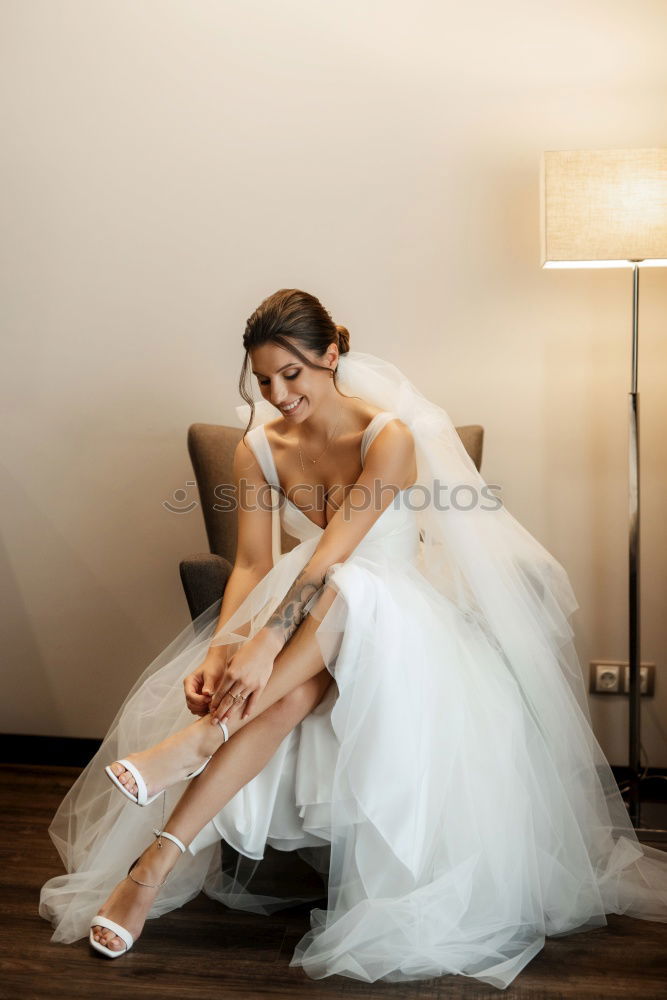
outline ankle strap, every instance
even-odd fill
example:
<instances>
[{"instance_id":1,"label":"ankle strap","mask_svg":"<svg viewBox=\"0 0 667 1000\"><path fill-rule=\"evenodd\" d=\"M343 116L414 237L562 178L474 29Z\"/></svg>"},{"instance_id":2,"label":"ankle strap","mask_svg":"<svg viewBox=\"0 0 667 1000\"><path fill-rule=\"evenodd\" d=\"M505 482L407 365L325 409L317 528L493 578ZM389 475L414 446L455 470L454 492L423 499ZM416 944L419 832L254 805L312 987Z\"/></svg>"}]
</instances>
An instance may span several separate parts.
<instances>
[{"instance_id":1,"label":"ankle strap","mask_svg":"<svg viewBox=\"0 0 667 1000\"><path fill-rule=\"evenodd\" d=\"M161 831L154 827L153 832L158 838L166 838L173 842L180 849L181 853L186 853L186 847L179 838L174 835L170 833L165 831Z\"/></svg>"},{"instance_id":2,"label":"ankle strap","mask_svg":"<svg viewBox=\"0 0 667 1000\"><path fill-rule=\"evenodd\" d=\"M218 720L218 724L223 732L224 736L224 742L227 742L229 739L229 733L227 725L223 721Z\"/></svg>"}]
</instances>

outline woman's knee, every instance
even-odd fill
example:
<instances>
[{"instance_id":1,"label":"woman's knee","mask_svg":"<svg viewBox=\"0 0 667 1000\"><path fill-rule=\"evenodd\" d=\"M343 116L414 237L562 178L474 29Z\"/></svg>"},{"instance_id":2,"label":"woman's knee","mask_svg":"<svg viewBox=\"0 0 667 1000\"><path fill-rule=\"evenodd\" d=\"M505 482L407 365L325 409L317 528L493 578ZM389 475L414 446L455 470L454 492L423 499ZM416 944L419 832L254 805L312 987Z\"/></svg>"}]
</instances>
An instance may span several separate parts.
<instances>
[{"instance_id":1,"label":"woman's knee","mask_svg":"<svg viewBox=\"0 0 667 1000\"><path fill-rule=\"evenodd\" d=\"M320 701L333 679L328 670L324 669L295 687L280 698L272 707L275 711L275 715L286 722L294 725L312 711Z\"/></svg>"}]
</instances>

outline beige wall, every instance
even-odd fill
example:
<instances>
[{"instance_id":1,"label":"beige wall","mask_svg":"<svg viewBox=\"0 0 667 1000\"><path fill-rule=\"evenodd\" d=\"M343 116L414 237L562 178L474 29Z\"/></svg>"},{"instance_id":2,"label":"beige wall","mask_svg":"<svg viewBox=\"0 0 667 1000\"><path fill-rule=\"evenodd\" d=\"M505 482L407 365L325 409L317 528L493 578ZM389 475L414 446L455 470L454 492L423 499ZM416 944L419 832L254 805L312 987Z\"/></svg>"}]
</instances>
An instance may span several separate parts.
<instances>
[{"instance_id":1,"label":"beige wall","mask_svg":"<svg viewBox=\"0 0 667 1000\"><path fill-rule=\"evenodd\" d=\"M4 0L2 5L3 237L3 533L4 686L0 729L10 732L101 737L133 680L189 620L177 572L180 557L207 548L200 513L171 514L161 504L193 478L184 440L191 421L234 423L244 320L264 296L284 285L309 289L351 330L353 348L387 355L459 423L480 422L486 427L485 478L502 486L506 506L568 569L581 606L574 619L581 660L626 658L626 466L631 280L629 271L541 271L539 265L538 162L542 149L666 146L667 6L662 0L531 2L298 2ZM643 658L658 663L657 698L643 706L643 741L650 765L667 766L666 466L667 273L656 270L641 275L641 367L643 524ZM626 700L591 699L597 736L612 763L626 762Z\"/></svg>"}]
</instances>

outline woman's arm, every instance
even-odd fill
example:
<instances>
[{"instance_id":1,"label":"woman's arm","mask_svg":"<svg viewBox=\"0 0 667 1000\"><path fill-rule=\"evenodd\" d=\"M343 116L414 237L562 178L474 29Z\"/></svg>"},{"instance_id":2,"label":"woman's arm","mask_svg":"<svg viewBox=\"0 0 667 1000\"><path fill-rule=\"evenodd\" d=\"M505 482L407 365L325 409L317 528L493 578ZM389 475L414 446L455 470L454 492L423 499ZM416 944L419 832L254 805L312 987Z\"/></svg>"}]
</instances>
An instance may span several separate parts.
<instances>
[{"instance_id":1,"label":"woman's arm","mask_svg":"<svg viewBox=\"0 0 667 1000\"><path fill-rule=\"evenodd\" d=\"M267 485L254 454L241 439L235 449L233 465L237 504L237 548L235 562L224 591L221 609L215 632L205 658L198 668L185 678L184 684L187 707L195 714L205 714L210 698L224 673L228 661L241 644L215 644L215 638L252 590L272 567L272 513L267 504L257 503L258 490ZM236 630L241 634L248 634L249 624Z\"/></svg>"},{"instance_id":2,"label":"woman's arm","mask_svg":"<svg viewBox=\"0 0 667 1000\"><path fill-rule=\"evenodd\" d=\"M361 474L324 530L321 538L311 558L296 578L283 600L266 624L258 633L278 653L289 639L304 618L306 605L323 586L329 568L335 563L344 561L358 545L399 491L410 486L416 480L417 470L413 436L406 424L394 418L377 434L367 452Z\"/></svg>"},{"instance_id":3,"label":"woman's arm","mask_svg":"<svg viewBox=\"0 0 667 1000\"><path fill-rule=\"evenodd\" d=\"M234 567L226 586L216 635L256 584L269 572L273 565L272 548L272 510L267 502L268 486L253 451L240 439L236 447L233 459L233 471L237 509L237 545Z\"/></svg>"},{"instance_id":4,"label":"woman's arm","mask_svg":"<svg viewBox=\"0 0 667 1000\"><path fill-rule=\"evenodd\" d=\"M378 434L369 447L361 474L324 530L315 550L268 621L233 657L211 701L211 723L228 720L232 712L241 710L243 719L251 715L272 671L275 658L298 627L309 609L308 604L324 586L329 568L335 563L344 561L354 550L399 491L413 484L417 473L414 443L410 430L402 421L392 420ZM230 690L238 685L238 693L246 694L241 709L233 700Z\"/></svg>"},{"instance_id":5,"label":"woman's arm","mask_svg":"<svg viewBox=\"0 0 667 1000\"><path fill-rule=\"evenodd\" d=\"M235 563L225 587L220 614L214 635L208 653L220 655L225 658L224 654L234 652L240 643L232 644L214 644L215 638L223 631L225 625L255 586L262 580L268 570L262 567L246 567ZM247 635L249 630L249 624L234 630L240 634Z\"/></svg>"}]
</instances>

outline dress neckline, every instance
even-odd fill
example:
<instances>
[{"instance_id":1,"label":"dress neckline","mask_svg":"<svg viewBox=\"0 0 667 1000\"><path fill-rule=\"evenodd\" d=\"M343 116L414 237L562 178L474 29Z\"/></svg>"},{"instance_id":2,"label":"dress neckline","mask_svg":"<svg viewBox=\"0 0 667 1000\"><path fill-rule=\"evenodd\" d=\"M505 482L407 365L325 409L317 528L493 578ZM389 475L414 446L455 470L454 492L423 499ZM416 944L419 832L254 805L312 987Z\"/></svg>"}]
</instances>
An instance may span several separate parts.
<instances>
[{"instance_id":1,"label":"dress neckline","mask_svg":"<svg viewBox=\"0 0 667 1000\"><path fill-rule=\"evenodd\" d=\"M287 495L281 483L278 475L277 468L271 447L265 428L265 423L260 424L272 466L274 478L279 488L287 503L313 526L323 532L326 529L312 520L303 509L297 506ZM360 446L360 456L362 468L364 463L364 448L366 437L373 424L381 415L391 411L378 411L371 419L363 431Z\"/></svg>"}]
</instances>

